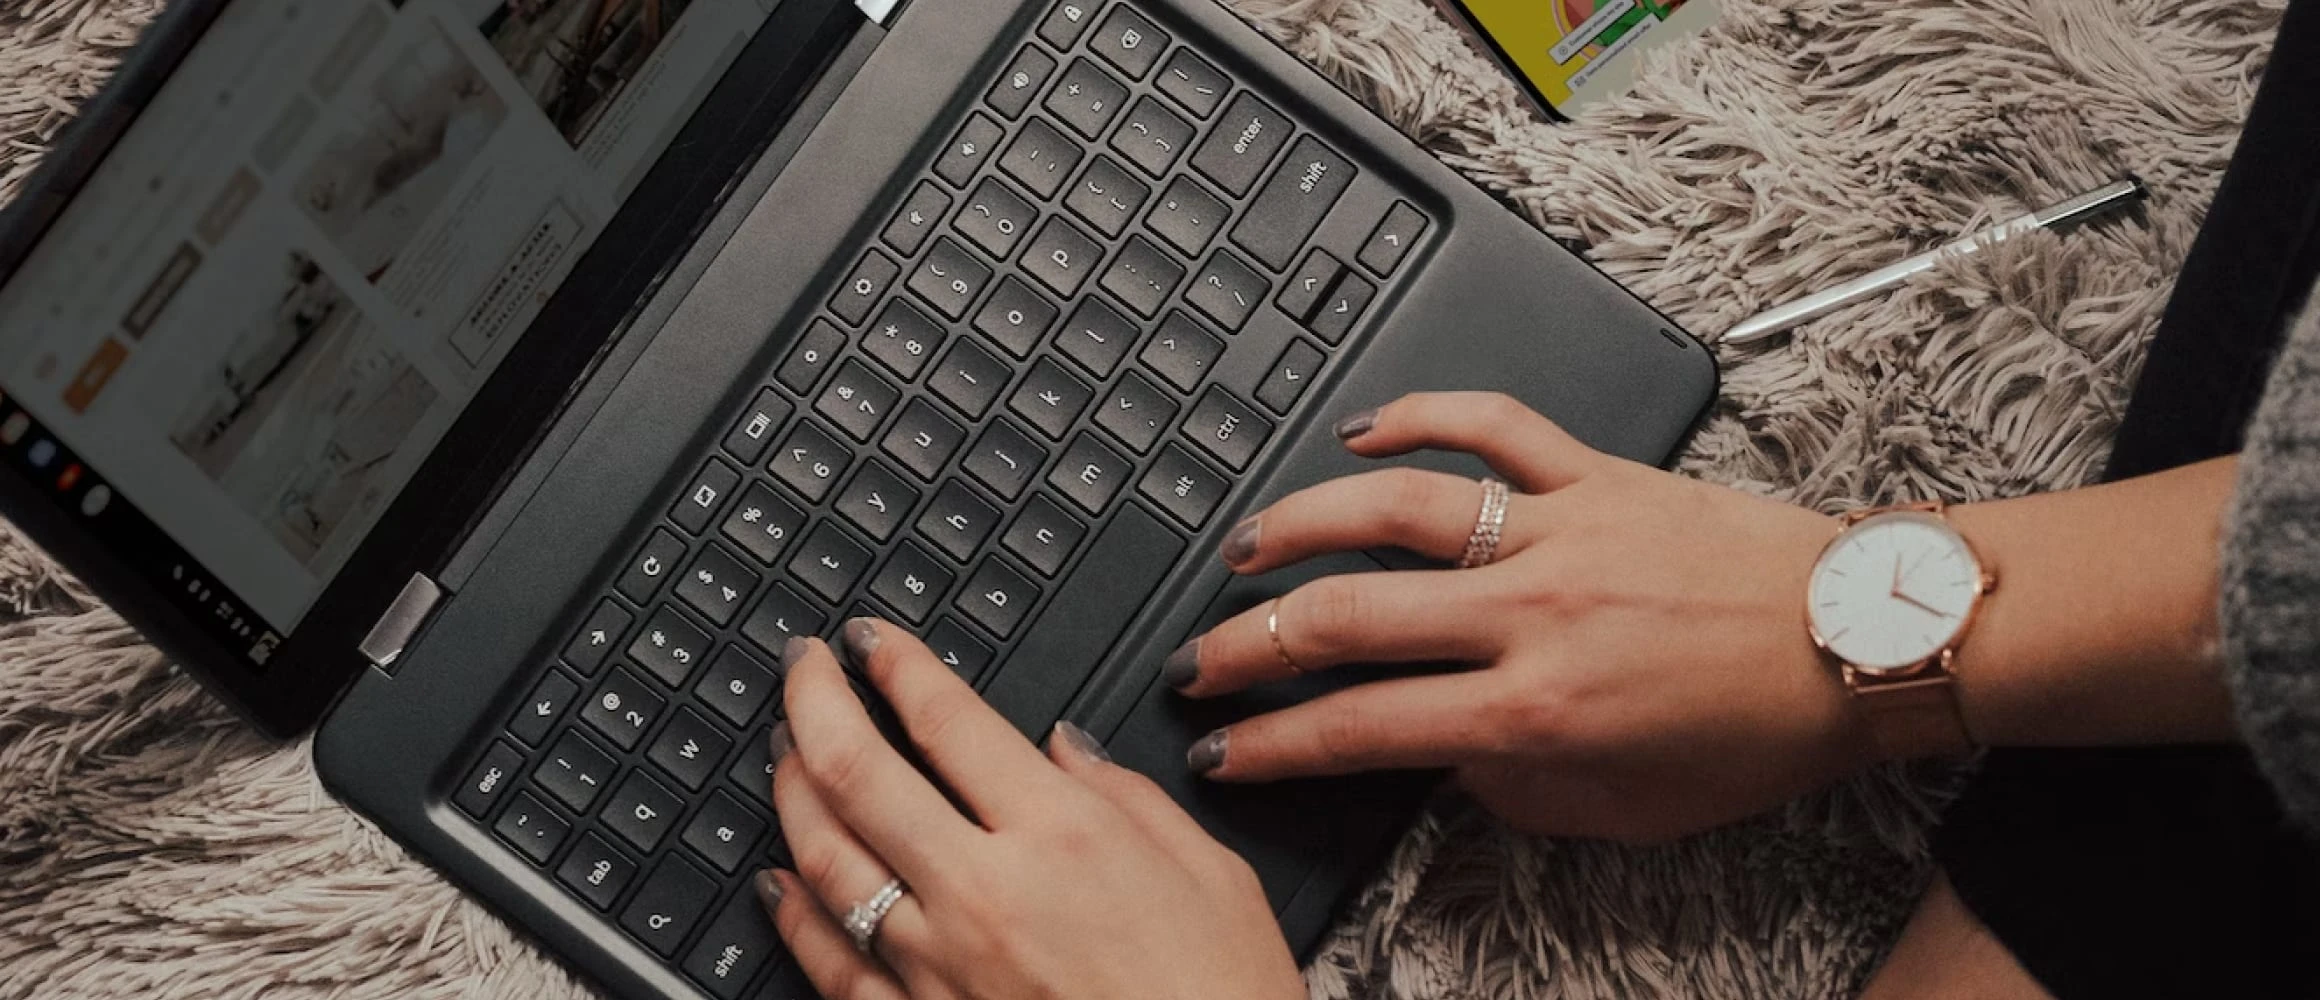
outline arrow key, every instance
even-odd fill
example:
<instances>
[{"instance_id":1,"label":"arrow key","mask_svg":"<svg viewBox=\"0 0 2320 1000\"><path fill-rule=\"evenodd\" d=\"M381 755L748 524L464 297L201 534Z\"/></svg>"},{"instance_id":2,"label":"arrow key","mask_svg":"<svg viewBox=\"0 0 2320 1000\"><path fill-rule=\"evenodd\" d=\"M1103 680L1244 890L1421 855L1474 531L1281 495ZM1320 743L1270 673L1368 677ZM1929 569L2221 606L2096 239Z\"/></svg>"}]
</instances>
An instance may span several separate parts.
<instances>
[{"instance_id":1,"label":"arrow key","mask_svg":"<svg viewBox=\"0 0 2320 1000\"><path fill-rule=\"evenodd\" d=\"M1312 381L1324 358L1322 351L1303 340L1296 340L1288 346L1260 386L1256 395L1259 402L1277 414L1286 416Z\"/></svg>"},{"instance_id":2,"label":"arrow key","mask_svg":"<svg viewBox=\"0 0 2320 1000\"><path fill-rule=\"evenodd\" d=\"M602 599L563 649L562 658L565 664L588 676L596 672L632 622L632 616L611 598Z\"/></svg>"},{"instance_id":3,"label":"arrow key","mask_svg":"<svg viewBox=\"0 0 2320 1000\"><path fill-rule=\"evenodd\" d=\"M1325 251L1317 249L1309 253L1276 300L1277 305L1292 318L1302 325L1308 321L1322 297L1334 284L1338 274L1344 270L1344 265Z\"/></svg>"},{"instance_id":4,"label":"arrow key","mask_svg":"<svg viewBox=\"0 0 2320 1000\"><path fill-rule=\"evenodd\" d=\"M579 684L560 671L550 670L535 686L527 698L519 705L509 723L508 731L528 746L539 746L557 720L579 693Z\"/></svg>"},{"instance_id":5,"label":"arrow key","mask_svg":"<svg viewBox=\"0 0 2320 1000\"><path fill-rule=\"evenodd\" d=\"M1322 300L1314 315L1307 323L1308 328L1332 346L1342 342L1375 294L1375 286L1350 269L1342 274L1338 282Z\"/></svg>"},{"instance_id":6,"label":"arrow key","mask_svg":"<svg viewBox=\"0 0 2320 1000\"><path fill-rule=\"evenodd\" d=\"M1369 236L1357 258L1362 265L1381 277L1389 276L1404 258L1413 244L1421 238L1428 225L1427 217L1406 202L1398 202Z\"/></svg>"}]
</instances>

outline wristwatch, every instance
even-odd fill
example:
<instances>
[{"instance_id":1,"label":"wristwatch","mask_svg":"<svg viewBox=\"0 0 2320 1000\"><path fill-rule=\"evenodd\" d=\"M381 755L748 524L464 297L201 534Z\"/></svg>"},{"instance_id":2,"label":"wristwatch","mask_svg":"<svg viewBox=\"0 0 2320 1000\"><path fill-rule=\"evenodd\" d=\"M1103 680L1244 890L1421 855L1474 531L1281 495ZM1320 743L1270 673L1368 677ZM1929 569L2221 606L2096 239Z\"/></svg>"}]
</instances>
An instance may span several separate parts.
<instances>
[{"instance_id":1,"label":"wristwatch","mask_svg":"<svg viewBox=\"0 0 2320 1000\"><path fill-rule=\"evenodd\" d=\"M1868 717L1871 736L1884 758L1968 753L1974 746L1957 700L1953 657L1997 579L1964 537L1950 523L1940 503L1922 503L1857 512L1844 517L1836 537L1820 552L1808 580L1807 627L1814 645L1837 662L1845 684Z\"/></svg>"}]
</instances>

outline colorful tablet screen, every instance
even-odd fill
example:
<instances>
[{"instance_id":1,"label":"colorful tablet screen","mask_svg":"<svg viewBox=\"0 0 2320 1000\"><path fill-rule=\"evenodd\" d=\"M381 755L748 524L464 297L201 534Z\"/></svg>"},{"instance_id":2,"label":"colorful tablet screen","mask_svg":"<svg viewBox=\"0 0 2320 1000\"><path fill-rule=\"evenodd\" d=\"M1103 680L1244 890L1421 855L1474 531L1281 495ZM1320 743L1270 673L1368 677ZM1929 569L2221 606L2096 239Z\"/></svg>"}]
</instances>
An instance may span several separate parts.
<instances>
[{"instance_id":1,"label":"colorful tablet screen","mask_svg":"<svg viewBox=\"0 0 2320 1000\"><path fill-rule=\"evenodd\" d=\"M1688 0L1460 0L1480 28L1548 104L1561 107L1603 66L1608 65L1683 6Z\"/></svg>"}]
</instances>

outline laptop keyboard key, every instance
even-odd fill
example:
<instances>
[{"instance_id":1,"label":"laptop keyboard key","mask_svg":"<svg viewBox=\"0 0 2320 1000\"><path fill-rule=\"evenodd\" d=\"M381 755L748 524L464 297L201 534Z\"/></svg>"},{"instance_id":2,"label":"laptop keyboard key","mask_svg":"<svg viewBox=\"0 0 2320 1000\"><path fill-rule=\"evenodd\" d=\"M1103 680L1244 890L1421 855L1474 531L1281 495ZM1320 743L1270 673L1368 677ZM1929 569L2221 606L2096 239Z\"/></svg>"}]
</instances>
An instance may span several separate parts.
<instances>
[{"instance_id":1,"label":"laptop keyboard key","mask_svg":"<svg viewBox=\"0 0 2320 1000\"><path fill-rule=\"evenodd\" d=\"M1259 402L1278 414L1286 416L1310 384L1325 357L1321 351L1301 339L1291 343L1269 372L1256 394Z\"/></svg>"},{"instance_id":2,"label":"laptop keyboard key","mask_svg":"<svg viewBox=\"0 0 2320 1000\"><path fill-rule=\"evenodd\" d=\"M1086 534L1086 527L1044 494L1035 494L1028 501L1002 540L1002 544L1043 576L1054 577L1062 568Z\"/></svg>"},{"instance_id":3,"label":"laptop keyboard key","mask_svg":"<svg viewBox=\"0 0 2320 1000\"><path fill-rule=\"evenodd\" d=\"M1089 4L1080 0L1067 0L1053 9L1042 21L1037 31L1039 37L1060 50L1070 50L1091 22L1093 11Z\"/></svg>"},{"instance_id":4,"label":"laptop keyboard key","mask_svg":"<svg viewBox=\"0 0 2320 1000\"><path fill-rule=\"evenodd\" d=\"M1182 392L1189 393L1203 380L1224 349L1224 342L1181 313L1172 311L1140 355L1142 363Z\"/></svg>"},{"instance_id":5,"label":"laptop keyboard key","mask_svg":"<svg viewBox=\"0 0 2320 1000\"><path fill-rule=\"evenodd\" d=\"M843 599L868 568L871 553L846 536L834 522L823 520L813 530L789 565L790 576L803 582L826 600L835 603Z\"/></svg>"},{"instance_id":6,"label":"laptop keyboard key","mask_svg":"<svg viewBox=\"0 0 2320 1000\"><path fill-rule=\"evenodd\" d=\"M1170 37L1131 7L1121 4L1113 7L1090 41L1090 51L1134 79L1142 79L1170 45Z\"/></svg>"},{"instance_id":7,"label":"laptop keyboard key","mask_svg":"<svg viewBox=\"0 0 2320 1000\"><path fill-rule=\"evenodd\" d=\"M806 334L792 349L776 375L777 382L801 396L810 391L843 348L845 336L836 326L823 319L815 319Z\"/></svg>"},{"instance_id":8,"label":"laptop keyboard key","mask_svg":"<svg viewBox=\"0 0 2320 1000\"><path fill-rule=\"evenodd\" d=\"M850 523L879 542L889 540L919 499L919 493L880 461L872 460L862 464L860 470L839 497L834 509Z\"/></svg>"},{"instance_id":9,"label":"laptop keyboard key","mask_svg":"<svg viewBox=\"0 0 2320 1000\"><path fill-rule=\"evenodd\" d=\"M638 868L622 854L594 833L583 835L558 869L557 877L567 888L599 910L607 910L635 876Z\"/></svg>"},{"instance_id":10,"label":"laptop keyboard key","mask_svg":"<svg viewBox=\"0 0 2320 1000\"><path fill-rule=\"evenodd\" d=\"M1375 295L1375 285L1348 269L1324 299L1307 325L1314 333L1333 346L1342 342Z\"/></svg>"},{"instance_id":11,"label":"laptop keyboard key","mask_svg":"<svg viewBox=\"0 0 2320 1000\"><path fill-rule=\"evenodd\" d=\"M730 624L759 580L759 576L717 545L710 545L703 548L676 587L676 596L719 628Z\"/></svg>"},{"instance_id":12,"label":"laptop keyboard key","mask_svg":"<svg viewBox=\"0 0 2320 1000\"><path fill-rule=\"evenodd\" d=\"M1006 260L1037 217L1037 210L1010 190L998 178L986 177L978 184L953 222L954 229L997 259Z\"/></svg>"},{"instance_id":13,"label":"laptop keyboard key","mask_svg":"<svg viewBox=\"0 0 2320 1000\"><path fill-rule=\"evenodd\" d=\"M804 512L761 482L753 482L727 517L720 530L723 535L762 564L772 565L804 525L806 516Z\"/></svg>"},{"instance_id":14,"label":"laptop keyboard key","mask_svg":"<svg viewBox=\"0 0 2320 1000\"><path fill-rule=\"evenodd\" d=\"M1315 249L1308 254L1276 300L1278 307L1298 323L1304 324L1317 308L1323 296L1327 294L1344 268L1338 260L1323 250Z\"/></svg>"},{"instance_id":15,"label":"laptop keyboard key","mask_svg":"<svg viewBox=\"0 0 2320 1000\"><path fill-rule=\"evenodd\" d=\"M576 812L586 812L607 786L617 768L613 759L574 729L566 729L532 773L534 782L558 801Z\"/></svg>"},{"instance_id":16,"label":"laptop keyboard key","mask_svg":"<svg viewBox=\"0 0 2320 1000\"><path fill-rule=\"evenodd\" d=\"M1357 256L1359 262L1381 277L1390 276L1410 249L1422 236L1428 225L1427 217L1407 202L1397 202L1367 239Z\"/></svg>"},{"instance_id":17,"label":"laptop keyboard key","mask_svg":"<svg viewBox=\"0 0 2320 1000\"><path fill-rule=\"evenodd\" d=\"M1096 270L1103 255L1102 247L1060 218L1049 218L1033 241L1019 265L1036 280L1059 296L1068 298L1077 293L1089 274Z\"/></svg>"},{"instance_id":18,"label":"laptop keyboard key","mask_svg":"<svg viewBox=\"0 0 2320 1000\"><path fill-rule=\"evenodd\" d=\"M1285 143L1294 128L1286 117L1253 95L1244 92L1233 100L1226 113L1210 131L1193 156L1191 164L1194 169L1235 197L1246 195L1274 155Z\"/></svg>"},{"instance_id":19,"label":"laptop keyboard key","mask_svg":"<svg viewBox=\"0 0 2320 1000\"><path fill-rule=\"evenodd\" d=\"M789 638L817 636L822 632L827 620L824 612L784 583L774 583L742 625L742 635L777 661Z\"/></svg>"},{"instance_id":20,"label":"laptop keyboard key","mask_svg":"<svg viewBox=\"0 0 2320 1000\"><path fill-rule=\"evenodd\" d=\"M849 325L859 324L900 274L900 267L878 250L868 251L831 298L830 311Z\"/></svg>"},{"instance_id":21,"label":"laptop keyboard key","mask_svg":"<svg viewBox=\"0 0 2320 1000\"><path fill-rule=\"evenodd\" d=\"M1083 298L1057 335L1057 350L1099 380L1108 378L1133 346L1140 331L1133 323L1098 297Z\"/></svg>"},{"instance_id":22,"label":"laptop keyboard key","mask_svg":"<svg viewBox=\"0 0 2320 1000\"><path fill-rule=\"evenodd\" d=\"M1076 216L1107 237L1118 237L1152 193L1149 186L1131 176L1109 156L1096 156L1065 199L1065 206Z\"/></svg>"},{"instance_id":23,"label":"laptop keyboard key","mask_svg":"<svg viewBox=\"0 0 2320 1000\"><path fill-rule=\"evenodd\" d=\"M1042 357L1033 367L1010 400L1009 408L1051 438L1060 440L1092 399L1092 390L1050 359Z\"/></svg>"},{"instance_id":24,"label":"laptop keyboard key","mask_svg":"<svg viewBox=\"0 0 2320 1000\"><path fill-rule=\"evenodd\" d=\"M815 405L816 410L857 441L868 441L886 415L893 410L899 397L899 391L856 359L845 361L820 395Z\"/></svg>"},{"instance_id":25,"label":"laptop keyboard key","mask_svg":"<svg viewBox=\"0 0 2320 1000\"><path fill-rule=\"evenodd\" d=\"M1136 505L1123 506L1091 543L1077 570L1056 587L1057 597L983 689L984 700L1028 736L1041 739L1134 617L1145 609L1151 596L1186 549L1181 536Z\"/></svg>"},{"instance_id":26,"label":"laptop keyboard key","mask_svg":"<svg viewBox=\"0 0 2320 1000\"><path fill-rule=\"evenodd\" d=\"M664 707L664 701L625 669L616 669L610 673L583 707L581 716L622 751L633 749Z\"/></svg>"},{"instance_id":27,"label":"laptop keyboard key","mask_svg":"<svg viewBox=\"0 0 2320 1000\"><path fill-rule=\"evenodd\" d=\"M586 675L593 675L634 619L624 608L608 598L599 601L596 607L565 646L562 653L563 662Z\"/></svg>"},{"instance_id":28,"label":"laptop keyboard key","mask_svg":"<svg viewBox=\"0 0 2320 1000\"><path fill-rule=\"evenodd\" d=\"M942 328L918 308L901 298L891 299L862 336L863 351L905 382L913 380L935 356L946 336Z\"/></svg>"},{"instance_id":29,"label":"laptop keyboard key","mask_svg":"<svg viewBox=\"0 0 2320 1000\"><path fill-rule=\"evenodd\" d=\"M573 679L559 671L550 670L535 685L524 701L519 704L507 730L525 745L538 746L546 737L556 721L579 694L579 686Z\"/></svg>"},{"instance_id":30,"label":"laptop keyboard key","mask_svg":"<svg viewBox=\"0 0 2320 1000\"><path fill-rule=\"evenodd\" d=\"M1000 170L1021 183L1041 200L1052 198L1060 189L1084 155L1082 147L1042 119L1031 118L998 161Z\"/></svg>"},{"instance_id":31,"label":"laptop keyboard key","mask_svg":"<svg viewBox=\"0 0 2320 1000\"><path fill-rule=\"evenodd\" d=\"M1091 434L1083 432L1077 436L1048 477L1049 484L1091 515L1099 515L1125 485L1133 470L1133 465Z\"/></svg>"},{"instance_id":32,"label":"laptop keyboard key","mask_svg":"<svg viewBox=\"0 0 2320 1000\"><path fill-rule=\"evenodd\" d=\"M1350 184L1356 172L1352 164L1313 137L1302 138L1234 225L1233 240L1258 260L1276 272L1285 269Z\"/></svg>"},{"instance_id":33,"label":"laptop keyboard key","mask_svg":"<svg viewBox=\"0 0 2320 1000\"><path fill-rule=\"evenodd\" d=\"M945 484L917 522L916 529L919 535L929 540L938 548L962 562L968 559L996 527L1001 514L980 499L963 483L953 480Z\"/></svg>"},{"instance_id":34,"label":"laptop keyboard key","mask_svg":"<svg viewBox=\"0 0 2320 1000\"><path fill-rule=\"evenodd\" d=\"M1182 433L1199 447L1234 471L1243 471L1273 430L1272 422L1220 387L1210 386L1182 426Z\"/></svg>"},{"instance_id":35,"label":"laptop keyboard key","mask_svg":"<svg viewBox=\"0 0 2320 1000\"><path fill-rule=\"evenodd\" d=\"M492 747L473 767L453 796L454 804L478 820L488 815L490 808L504 797L508 789L513 786L524 763L524 756L516 747L504 741L495 741Z\"/></svg>"},{"instance_id":36,"label":"laptop keyboard key","mask_svg":"<svg viewBox=\"0 0 2320 1000\"><path fill-rule=\"evenodd\" d=\"M763 665L737 645L728 644L717 654L709 670L694 689L695 698L734 726L745 726L774 694L781 681L774 670Z\"/></svg>"},{"instance_id":37,"label":"laptop keyboard key","mask_svg":"<svg viewBox=\"0 0 2320 1000\"><path fill-rule=\"evenodd\" d=\"M676 535L664 529L656 528L648 540L623 571L615 586L620 593L638 604L647 603L657 591L661 582L675 573L675 564L683 556L686 546Z\"/></svg>"},{"instance_id":38,"label":"laptop keyboard key","mask_svg":"<svg viewBox=\"0 0 2320 1000\"><path fill-rule=\"evenodd\" d=\"M922 398L914 398L907 403L901 415L881 443L882 450L923 480L933 480L964 442L965 431L939 412L935 405Z\"/></svg>"},{"instance_id":39,"label":"laptop keyboard key","mask_svg":"<svg viewBox=\"0 0 2320 1000\"><path fill-rule=\"evenodd\" d=\"M1126 86L1086 59L1075 59L1044 102L1047 109L1085 139L1096 140L1119 111L1127 95Z\"/></svg>"},{"instance_id":40,"label":"laptop keyboard key","mask_svg":"<svg viewBox=\"0 0 2320 1000\"><path fill-rule=\"evenodd\" d=\"M716 904L717 884L690 863L672 855L661 859L623 912L620 924L639 940L665 958L673 957L678 947L702 918Z\"/></svg>"},{"instance_id":41,"label":"laptop keyboard key","mask_svg":"<svg viewBox=\"0 0 2320 1000\"><path fill-rule=\"evenodd\" d=\"M884 230L882 237L889 246L905 257L913 256L938 227L951 206L951 198L931 182L921 181Z\"/></svg>"},{"instance_id":42,"label":"laptop keyboard key","mask_svg":"<svg viewBox=\"0 0 2320 1000\"><path fill-rule=\"evenodd\" d=\"M1018 52L1015 58L985 95L986 102L1001 114L1011 120L1020 116L1058 66L1056 60L1035 46L1026 46Z\"/></svg>"},{"instance_id":43,"label":"laptop keyboard key","mask_svg":"<svg viewBox=\"0 0 2320 1000\"><path fill-rule=\"evenodd\" d=\"M998 289L986 302L974 321L974 327L1018 359L1028 357L1057 315L1057 309L1017 277L1010 275L1002 280Z\"/></svg>"},{"instance_id":44,"label":"laptop keyboard key","mask_svg":"<svg viewBox=\"0 0 2320 1000\"><path fill-rule=\"evenodd\" d=\"M679 799L641 771L632 771L610 798L598 817L603 826L640 851L650 853L657 847L673 825L682 806Z\"/></svg>"},{"instance_id":45,"label":"laptop keyboard key","mask_svg":"<svg viewBox=\"0 0 2320 1000\"><path fill-rule=\"evenodd\" d=\"M753 465L760 459L776 433L794 411L794 406L769 387L759 391L746 411L733 425L723 441L724 449L743 465Z\"/></svg>"},{"instance_id":46,"label":"laptop keyboard key","mask_svg":"<svg viewBox=\"0 0 2320 1000\"><path fill-rule=\"evenodd\" d=\"M738 486L740 476L732 467L717 459L710 459L686 486L670 510L670 519L690 533L698 534L708 527L723 503Z\"/></svg>"},{"instance_id":47,"label":"laptop keyboard key","mask_svg":"<svg viewBox=\"0 0 2320 1000\"><path fill-rule=\"evenodd\" d=\"M680 687L696 665L705 659L711 645L710 637L670 606L664 604L652 616L627 649L630 658L669 687Z\"/></svg>"},{"instance_id":48,"label":"laptop keyboard key","mask_svg":"<svg viewBox=\"0 0 2320 1000\"><path fill-rule=\"evenodd\" d=\"M990 647L974 637L948 616L939 619L928 632L924 640L934 654L970 685L976 683L994 655Z\"/></svg>"},{"instance_id":49,"label":"laptop keyboard key","mask_svg":"<svg viewBox=\"0 0 2320 1000\"><path fill-rule=\"evenodd\" d=\"M948 590L954 576L936 558L916 545L906 542L895 551L875 577L870 589L872 594L883 601L912 626L922 625L932 613Z\"/></svg>"},{"instance_id":50,"label":"laptop keyboard key","mask_svg":"<svg viewBox=\"0 0 2320 1000\"><path fill-rule=\"evenodd\" d=\"M1046 451L1005 421L995 421L981 434L962 468L1008 502L1018 497L1045 461Z\"/></svg>"},{"instance_id":51,"label":"laptop keyboard key","mask_svg":"<svg viewBox=\"0 0 2320 1000\"><path fill-rule=\"evenodd\" d=\"M570 824L554 814L534 796L527 792L518 792L494 828L500 837L535 864L545 864L570 833Z\"/></svg>"},{"instance_id":52,"label":"laptop keyboard key","mask_svg":"<svg viewBox=\"0 0 2320 1000\"><path fill-rule=\"evenodd\" d=\"M947 236L939 238L923 260L916 267L908 282L908 287L932 305L948 319L960 319L993 276L990 268L974 258L970 252Z\"/></svg>"},{"instance_id":53,"label":"laptop keyboard key","mask_svg":"<svg viewBox=\"0 0 2320 1000\"><path fill-rule=\"evenodd\" d=\"M1158 459L1140 482L1138 492L1160 506L1188 528L1196 530L1202 526L1220 503L1229 484L1174 442L1164 447Z\"/></svg>"},{"instance_id":54,"label":"laptop keyboard key","mask_svg":"<svg viewBox=\"0 0 2320 1000\"><path fill-rule=\"evenodd\" d=\"M1196 256L1204 249L1227 218L1228 210L1224 203L1196 182L1180 175L1171 181L1147 219L1149 228L1188 257Z\"/></svg>"},{"instance_id":55,"label":"laptop keyboard key","mask_svg":"<svg viewBox=\"0 0 2320 1000\"><path fill-rule=\"evenodd\" d=\"M1185 268L1142 236L1133 236L1100 279L1099 286L1116 296L1138 314L1147 318L1155 316L1184 278Z\"/></svg>"},{"instance_id":56,"label":"laptop keyboard key","mask_svg":"<svg viewBox=\"0 0 2320 1000\"><path fill-rule=\"evenodd\" d=\"M1095 416L1095 422L1139 454L1148 452L1172 423L1177 410L1175 403L1160 389L1136 372L1129 372L1104 399Z\"/></svg>"},{"instance_id":57,"label":"laptop keyboard key","mask_svg":"<svg viewBox=\"0 0 2320 1000\"><path fill-rule=\"evenodd\" d=\"M1015 631L1039 596L1039 589L997 559L987 559L980 566L956 600L957 607L969 618L1003 641Z\"/></svg>"},{"instance_id":58,"label":"laptop keyboard key","mask_svg":"<svg viewBox=\"0 0 2320 1000\"><path fill-rule=\"evenodd\" d=\"M736 873L765 829L765 824L732 797L721 792L713 792L680 836L681 841L728 875Z\"/></svg>"},{"instance_id":59,"label":"laptop keyboard key","mask_svg":"<svg viewBox=\"0 0 2320 1000\"><path fill-rule=\"evenodd\" d=\"M1214 112L1233 84L1222 73L1187 48L1178 50L1169 59L1156 82L1157 88L1197 117L1206 118Z\"/></svg>"},{"instance_id":60,"label":"laptop keyboard key","mask_svg":"<svg viewBox=\"0 0 2320 1000\"><path fill-rule=\"evenodd\" d=\"M1270 293L1269 283L1231 254L1219 250L1210 256L1191 289L1186 293L1186 301L1229 331L1238 331L1254 310Z\"/></svg>"},{"instance_id":61,"label":"laptop keyboard key","mask_svg":"<svg viewBox=\"0 0 2320 1000\"><path fill-rule=\"evenodd\" d=\"M1193 139L1194 128L1151 97L1137 99L1127 116L1113 132L1109 141L1111 147L1153 177L1163 177Z\"/></svg>"},{"instance_id":62,"label":"laptop keyboard key","mask_svg":"<svg viewBox=\"0 0 2320 1000\"><path fill-rule=\"evenodd\" d=\"M754 891L745 888L733 893L681 965L687 975L719 1000L738 1000L749 982L780 948L778 935Z\"/></svg>"},{"instance_id":63,"label":"laptop keyboard key","mask_svg":"<svg viewBox=\"0 0 2320 1000\"><path fill-rule=\"evenodd\" d=\"M731 746L731 741L692 709L679 707L647 751L647 758L687 789L698 790L713 772Z\"/></svg>"},{"instance_id":64,"label":"laptop keyboard key","mask_svg":"<svg viewBox=\"0 0 2320 1000\"><path fill-rule=\"evenodd\" d=\"M818 502L830 491L838 476L851 463L852 455L845 447L810 423L800 422L774 454L771 469L777 478L794 488L810 502Z\"/></svg>"},{"instance_id":65,"label":"laptop keyboard key","mask_svg":"<svg viewBox=\"0 0 2320 1000\"><path fill-rule=\"evenodd\" d=\"M1013 374L1012 370L966 338L957 339L927 386L937 396L950 403L970 419L979 419L1003 391Z\"/></svg>"},{"instance_id":66,"label":"laptop keyboard key","mask_svg":"<svg viewBox=\"0 0 2320 1000\"><path fill-rule=\"evenodd\" d=\"M1003 135L1002 127L986 115L978 113L972 116L950 143L934 166L935 172L955 187L962 187L990 157L992 151Z\"/></svg>"}]
</instances>

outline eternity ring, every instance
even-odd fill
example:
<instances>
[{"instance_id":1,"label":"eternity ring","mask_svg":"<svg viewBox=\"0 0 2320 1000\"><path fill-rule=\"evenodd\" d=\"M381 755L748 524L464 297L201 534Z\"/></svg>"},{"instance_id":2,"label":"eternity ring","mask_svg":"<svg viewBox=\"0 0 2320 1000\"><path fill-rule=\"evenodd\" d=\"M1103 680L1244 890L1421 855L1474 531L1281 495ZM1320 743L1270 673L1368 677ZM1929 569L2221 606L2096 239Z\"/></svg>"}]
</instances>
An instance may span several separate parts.
<instances>
[{"instance_id":1,"label":"eternity ring","mask_svg":"<svg viewBox=\"0 0 2320 1000\"><path fill-rule=\"evenodd\" d=\"M1294 674L1303 674L1304 670L1288 653L1281 635L1279 623L1280 598L1274 598L1267 616L1267 627L1272 646L1282 664Z\"/></svg>"},{"instance_id":2,"label":"eternity ring","mask_svg":"<svg viewBox=\"0 0 2320 1000\"><path fill-rule=\"evenodd\" d=\"M900 879L890 879L868 899L852 907L844 918L843 924L858 950L866 955L870 953L873 940L883 920L891 909L905 895L906 889Z\"/></svg>"},{"instance_id":3,"label":"eternity ring","mask_svg":"<svg viewBox=\"0 0 2320 1000\"><path fill-rule=\"evenodd\" d=\"M1500 544L1510 496L1509 488L1501 480L1481 479L1482 498L1477 521L1456 566L1462 569L1483 566L1494 561Z\"/></svg>"}]
</instances>

